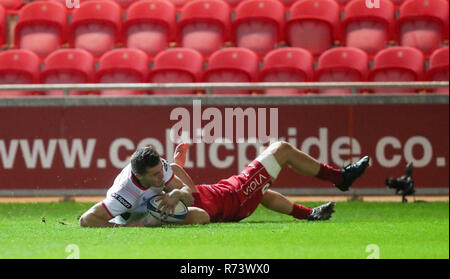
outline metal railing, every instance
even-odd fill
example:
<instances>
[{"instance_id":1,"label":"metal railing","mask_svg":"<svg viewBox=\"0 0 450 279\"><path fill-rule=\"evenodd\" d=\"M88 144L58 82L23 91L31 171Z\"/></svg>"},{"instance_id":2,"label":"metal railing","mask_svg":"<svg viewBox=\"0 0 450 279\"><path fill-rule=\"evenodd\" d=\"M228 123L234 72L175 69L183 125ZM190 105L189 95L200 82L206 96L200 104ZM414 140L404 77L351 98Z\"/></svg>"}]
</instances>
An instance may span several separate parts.
<instances>
[{"instance_id":1,"label":"metal railing","mask_svg":"<svg viewBox=\"0 0 450 279\"><path fill-rule=\"evenodd\" d=\"M143 91L148 90L198 90L205 91L206 95L211 95L213 90L222 89L237 90L254 89L252 90L272 89L351 89L353 94L357 94L359 90L386 88L393 89L408 89L408 88L429 90L439 88L449 88L449 82L433 81L435 82L285 82L225 83L100 83L78 84L42 84L0 85L0 91L33 91L38 92L58 90L62 90L66 96L70 95L70 90L85 91L118 90L139 90Z\"/></svg>"}]
</instances>

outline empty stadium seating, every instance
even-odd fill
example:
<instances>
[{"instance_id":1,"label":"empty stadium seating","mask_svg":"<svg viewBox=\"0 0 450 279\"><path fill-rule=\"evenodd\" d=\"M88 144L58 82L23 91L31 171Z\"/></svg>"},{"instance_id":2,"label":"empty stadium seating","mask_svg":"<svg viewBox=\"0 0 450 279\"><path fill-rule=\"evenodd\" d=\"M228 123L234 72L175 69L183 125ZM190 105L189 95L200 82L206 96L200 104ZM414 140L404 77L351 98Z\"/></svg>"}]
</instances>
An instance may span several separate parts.
<instances>
[{"instance_id":1,"label":"empty stadium seating","mask_svg":"<svg viewBox=\"0 0 450 279\"><path fill-rule=\"evenodd\" d=\"M368 62L368 55L363 51L357 48L347 47L339 47L324 52L318 59L318 66L315 75L315 80L321 82L357 82L366 80L369 68ZM351 89L325 89L318 92L321 94L351 94Z\"/></svg>"},{"instance_id":2,"label":"empty stadium seating","mask_svg":"<svg viewBox=\"0 0 450 279\"><path fill-rule=\"evenodd\" d=\"M448 43L449 21L448 0L380 0L380 8L368 9L366 0L108 0L80 0L81 8L66 7L66 0L0 0L0 53L5 49L29 50L38 55L44 63L36 81L27 80L14 69L10 69L13 74L1 77L2 81L8 80L49 83L121 82L246 82L265 81L269 82L334 81L416 81L424 80L448 81ZM304 94L310 90L270 90L264 94ZM102 57L98 74L86 72L86 66ZM255 90L215 90L213 94L250 94ZM129 91L102 91L101 94L131 95L145 92ZM157 94L191 94L196 92L187 90L165 91L151 92ZM377 93L412 93L418 90L387 90L373 90ZM349 94L351 90L319 90L323 94ZM372 59L373 69L368 75L368 64ZM29 92L15 92L14 95L29 95ZM429 70L425 73L425 61L429 61ZM432 92L447 92L449 88L443 88ZM316 63L318 68L315 72L309 68ZM30 56L30 52L24 51L20 56ZM150 61L154 61L152 72L149 66ZM137 63L138 57L144 59L143 63ZM4 66L2 72L6 74L8 66ZM71 92L72 96L85 92ZM63 92L48 92L59 95Z\"/></svg>"},{"instance_id":3,"label":"empty stadium seating","mask_svg":"<svg viewBox=\"0 0 450 279\"><path fill-rule=\"evenodd\" d=\"M287 22L285 28L286 39L289 45L293 47L299 47L304 48L311 52L312 54L317 56L330 47L338 36L339 26L339 7L334 0L324 0L320 1L314 0L302 0L295 3L289 10L290 18Z\"/></svg>"},{"instance_id":4,"label":"empty stadium seating","mask_svg":"<svg viewBox=\"0 0 450 279\"><path fill-rule=\"evenodd\" d=\"M139 2L135 0L102 0L105 1L111 1L115 2L121 6L124 9L128 8L129 6L135 2ZM52 1L56 1L61 3L65 5L66 4L66 0L49 0ZM78 0L78 3L81 4L84 2L89 1L91 0ZM69 0L72 5L76 3L76 0Z\"/></svg>"},{"instance_id":5,"label":"empty stadium seating","mask_svg":"<svg viewBox=\"0 0 450 279\"><path fill-rule=\"evenodd\" d=\"M399 18L397 23L398 27L399 39L402 46L407 46L414 47L422 51L425 55L429 55L442 44L443 40L448 38L449 14L449 5L447 0L408 0L401 4Z\"/></svg>"},{"instance_id":6,"label":"empty stadium seating","mask_svg":"<svg viewBox=\"0 0 450 279\"><path fill-rule=\"evenodd\" d=\"M374 63L373 68L370 74L369 80L377 82L404 82L419 81L423 80L425 59L423 54L417 49L410 47L395 47L381 50L374 58ZM399 89L389 88L387 89L378 89L372 90L376 93L414 93L416 89Z\"/></svg>"},{"instance_id":7,"label":"empty stadium seating","mask_svg":"<svg viewBox=\"0 0 450 279\"><path fill-rule=\"evenodd\" d=\"M39 68L41 60L34 52L27 50L7 50L0 53L0 84L33 84L39 82ZM0 91L0 97L7 96L24 96L33 95L33 92L21 91Z\"/></svg>"},{"instance_id":8,"label":"empty stadium seating","mask_svg":"<svg viewBox=\"0 0 450 279\"><path fill-rule=\"evenodd\" d=\"M71 9L76 8L84 2L90 0L69 0L69 2L66 1L68 0L46 0L49 1L58 2L64 5L67 9Z\"/></svg>"},{"instance_id":9,"label":"empty stadium seating","mask_svg":"<svg viewBox=\"0 0 450 279\"><path fill-rule=\"evenodd\" d=\"M277 0L248 0L240 3L235 10L235 18L232 24L232 29L233 37L238 47L247 48L255 52L262 57L264 55L278 45L283 36L283 28L285 13L284 5Z\"/></svg>"},{"instance_id":10,"label":"empty stadium seating","mask_svg":"<svg viewBox=\"0 0 450 279\"><path fill-rule=\"evenodd\" d=\"M4 44L6 43L7 25L6 18L6 13L5 9L1 6L0 7L0 50Z\"/></svg>"},{"instance_id":11,"label":"empty stadium seating","mask_svg":"<svg viewBox=\"0 0 450 279\"><path fill-rule=\"evenodd\" d=\"M340 6L344 6L350 2L351 1L353 0L335 0Z\"/></svg>"},{"instance_id":12,"label":"empty stadium seating","mask_svg":"<svg viewBox=\"0 0 450 279\"><path fill-rule=\"evenodd\" d=\"M0 6L2 6L7 10L11 11L15 11L19 9L23 4L23 0L0 0Z\"/></svg>"},{"instance_id":13,"label":"empty stadium seating","mask_svg":"<svg viewBox=\"0 0 450 279\"><path fill-rule=\"evenodd\" d=\"M390 0L380 0L380 7L376 8L368 9L366 5L366 0L353 0L345 6L345 15L341 25L343 34L344 43L346 46L360 48L370 55L374 55L380 50L384 48L393 37L393 32L395 16L395 8Z\"/></svg>"},{"instance_id":14,"label":"empty stadium seating","mask_svg":"<svg viewBox=\"0 0 450 279\"><path fill-rule=\"evenodd\" d=\"M404 2L407 0L391 0L392 2L395 6L400 6Z\"/></svg>"},{"instance_id":15,"label":"empty stadium seating","mask_svg":"<svg viewBox=\"0 0 450 279\"><path fill-rule=\"evenodd\" d=\"M153 83L191 83L200 81L203 68L203 56L197 51L193 49L183 48L176 48L172 49L166 50L156 56L153 62L153 67L149 81ZM193 94L196 92L192 90L154 90L154 94L178 95L187 94Z\"/></svg>"},{"instance_id":16,"label":"empty stadium seating","mask_svg":"<svg viewBox=\"0 0 450 279\"><path fill-rule=\"evenodd\" d=\"M190 1L191 0L168 0L171 2L178 8L180 8Z\"/></svg>"},{"instance_id":17,"label":"empty stadium seating","mask_svg":"<svg viewBox=\"0 0 450 279\"><path fill-rule=\"evenodd\" d=\"M270 52L263 58L263 68L260 75L260 82L304 82L311 81L313 77L314 68L313 64L314 60L313 56L306 49L287 47L289 48L281 48ZM295 89L269 89L265 90L265 95L292 95L305 93L307 90Z\"/></svg>"},{"instance_id":18,"label":"empty stadium seating","mask_svg":"<svg viewBox=\"0 0 450 279\"><path fill-rule=\"evenodd\" d=\"M426 74L427 76L427 80L432 81L449 81L449 47L444 47L446 48L441 48L433 52L434 53L430 56L429 63L429 68ZM437 93L444 93L449 94L449 87L445 88L439 88L431 91Z\"/></svg>"},{"instance_id":19,"label":"empty stadium seating","mask_svg":"<svg viewBox=\"0 0 450 279\"><path fill-rule=\"evenodd\" d=\"M169 46L170 41L175 39L174 34L176 30L175 23L176 12L175 7L171 2L158 0L153 0L149 1L139 1L131 5L127 10L127 17L123 24L123 32L126 42L126 46L129 48L136 48L142 50L152 57Z\"/></svg>"},{"instance_id":20,"label":"empty stadium seating","mask_svg":"<svg viewBox=\"0 0 450 279\"><path fill-rule=\"evenodd\" d=\"M78 9L74 9L72 19L70 26L69 38L69 42L72 47L79 48L89 51L96 57L99 57L112 48L120 39L120 32L122 19L121 15L122 11L121 7L116 3L112 1L102 1L91 1L83 2Z\"/></svg>"},{"instance_id":21,"label":"empty stadium seating","mask_svg":"<svg viewBox=\"0 0 450 279\"><path fill-rule=\"evenodd\" d=\"M194 0L184 5L181 11L181 18L178 24L181 46L197 50L206 57L224 45L225 41L229 40L230 26L230 12L229 7L224 1L210 0Z\"/></svg>"},{"instance_id":22,"label":"empty stadium seating","mask_svg":"<svg viewBox=\"0 0 450 279\"><path fill-rule=\"evenodd\" d=\"M224 2L225 2L231 7L235 7L241 2L246 0L224 0Z\"/></svg>"},{"instance_id":23,"label":"empty stadium seating","mask_svg":"<svg viewBox=\"0 0 450 279\"><path fill-rule=\"evenodd\" d=\"M209 58L208 63L208 67L203 77L203 82L251 82L256 81L257 77L259 60L257 54L250 50L245 48L226 48L214 52ZM212 94L250 94L252 90L214 90Z\"/></svg>"},{"instance_id":24,"label":"empty stadium seating","mask_svg":"<svg viewBox=\"0 0 450 279\"><path fill-rule=\"evenodd\" d=\"M98 70L96 74L96 81L100 83L141 83L147 80L149 72L149 58L145 52L137 49L132 49L123 48L111 50L100 57L98 65ZM138 95L143 94L143 91L135 90L104 90L99 93L102 95Z\"/></svg>"},{"instance_id":25,"label":"empty stadium seating","mask_svg":"<svg viewBox=\"0 0 450 279\"><path fill-rule=\"evenodd\" d=\"M120 5L123 9L126 9L127 8L135 2L139 2L135 0L106 0L109 1L113 1Z\"/></svg>"},{"instance_id":26,"label":"empty stadium seating","mask_svg":"<svg viewBox=\"0 0 450 279\"><path fill-rule=\"evenodd\" d=\"M280 2L282 2L285 7L290 7L292 5L296 2L298 1L296 0L280 0Z\"/></svg>"},{"instance_id":27,"label":"empty stadium seating","mask_svg":"<svg viewBox=\"0 0 450 279\"><path fill-rule=\"evenodd\" d=\"M81 49L62 49L54 52L47 56L47 57L44 61L44 66L40 76L41 83L46 84L61 84L65 83L70 84L91 83L94 82L94 57L88 52ZM89 93L86 91L78 91L72 90L69 95L85 95ZM63 91L49 91L46 95L63 95Z\"/></svg>"},{"instance_id":28,"label":"empty stadium seating","mask_svg":"<svg viewBox=\"0 0 450 279\"><path fill-rule=\"evenodd\" d=\"M51 52L59 48L65 40L67 21L66 7L61 4L56 2L36 1L25 6L20 10L18 22L15 28L15 46L22 49L31 50L41 57L44 58Z\"/></svg>"}]
</instances>

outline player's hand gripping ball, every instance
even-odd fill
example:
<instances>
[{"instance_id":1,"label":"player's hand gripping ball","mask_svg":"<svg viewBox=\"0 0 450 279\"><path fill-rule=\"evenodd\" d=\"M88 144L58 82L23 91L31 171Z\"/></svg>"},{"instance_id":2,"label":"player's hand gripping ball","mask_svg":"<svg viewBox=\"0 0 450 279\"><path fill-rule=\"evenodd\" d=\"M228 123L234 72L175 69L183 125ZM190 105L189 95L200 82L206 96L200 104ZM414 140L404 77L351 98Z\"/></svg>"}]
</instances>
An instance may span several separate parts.
<instances>
[{"instance_id":1,"label":"player's hand gripping ball","mask_svg":"<svg viewBox=\"0 0 450 279\"><path fill-rule=\"evenodd\" d=\"M147 203L147 208L150 214L159 220L166 222L170 222L174 223L183 221L186 217L188 213L188 209L186 205L181 201L178 202L178 203L175 207L173 214L170 214L166 216L164 216L163 217L162 210L158 209L159 206L162 201L161 196L164 196L162 195L157 195L150 198Z\"/></svg>"}]
</instances>

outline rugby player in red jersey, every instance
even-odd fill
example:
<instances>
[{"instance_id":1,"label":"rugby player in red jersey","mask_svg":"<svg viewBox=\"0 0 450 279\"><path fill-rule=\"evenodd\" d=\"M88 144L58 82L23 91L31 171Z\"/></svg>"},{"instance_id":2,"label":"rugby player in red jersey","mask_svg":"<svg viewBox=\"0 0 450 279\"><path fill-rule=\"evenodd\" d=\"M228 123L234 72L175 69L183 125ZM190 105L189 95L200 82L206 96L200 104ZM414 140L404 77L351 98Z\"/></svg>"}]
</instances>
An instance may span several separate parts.
<instances>
[{"instance_id":1,"label":"rugby player in red jersey","mask_svg":"<svg viewBox=\"0 0 450 279\"><path fill-rule=\"evenodd\" d=\"M175 164L171 165L174 171L191 189L194 200L193 207L204 209L210 218L210 222L236 222L246 218L252 214L260 204L271 210L292 216L298 219L306 219L311 221L328 220L334 211L334 203L330 202L315 208L310 208L292 202L280 193L269 189L278 176L282 168L287 165L302 175L313 176L332 183L342 191L347 191L355 180L362 175L369 164L370 158L366 156L354 163L341 169L337 169L319 162L307 154L299 150L287 142L280 141L272 144L243 170L239 175L235 175L211 185L195 185L183 168L188 144L178 145L174 158Z\"/></svg>"},{"instance_id":2,"label":"rugby player in red jersey","mask_svg":"<svg viewBox=\"0 0 450 279\"><path fill-rule=\"evenodd\" d=\"M105 200L95 205L80 218L80 226L98 227L119 225L132 226L158 226L162 223L146 212L146 202L152 195L164 193L160 207L165 215L172 213L177 203L181 200L188 206L189 212L186 218L181 224L204 224L212 222L237 222L250 216L260 204L271 210L292 216L298 219L306 219L311 221L326 220L330 219L334 210L334 203L330 202L315 208L309 208L292 202L284 196L269 188L277 178L282 168L287 165L302 175L313 176L332 183L342 191L347 191L355 180L362 175L369 164L370 158L366 156L349 166L339 169L323 164L286 142L281 141L272 144L244 169L241 173L222 180L215 184L201 185L196 185L191 178L183 168L189 144L182 144L177 147L174 157L175 163L170 165L163 159L150 147L139 149L134 153L131 159L131 164L126 167L116 179Z\"/></svg>"}]
</instances>

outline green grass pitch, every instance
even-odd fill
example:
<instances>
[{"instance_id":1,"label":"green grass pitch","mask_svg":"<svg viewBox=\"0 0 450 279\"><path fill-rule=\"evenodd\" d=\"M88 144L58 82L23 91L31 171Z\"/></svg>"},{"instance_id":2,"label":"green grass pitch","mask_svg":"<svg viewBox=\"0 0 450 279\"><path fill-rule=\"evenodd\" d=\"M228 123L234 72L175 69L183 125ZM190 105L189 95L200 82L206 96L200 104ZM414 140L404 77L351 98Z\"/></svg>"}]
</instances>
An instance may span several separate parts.
<instances>
[{"instance_id":1,"label":"green grass pitch","mask_svg":"<svg viewBox=\"0 0 450 279\"><path fill-rule=\"evenodd\" d=\"M275 213L261 207L250 217L238 223L219 223L200 226L174 226L158 228L114 228L102 229L82 228L78 226L77 218L93 204L87 203L64 203L0 204L0 259L11 258L58 258L63 259L78 254L80 258L161 258L194 259L214 258L227 259L256 259L351 258L361 259L378 256L382 259L401 258L449 258L449 202L430 203L426 202L410 203L341 202L336 204L336 212L331 220L323 222L311 222L295 220L291 217ZM302 203L313 208L320 203ZM70 244L75 244L79 251L72 250Z\"/></svg>"}]
</instances>

